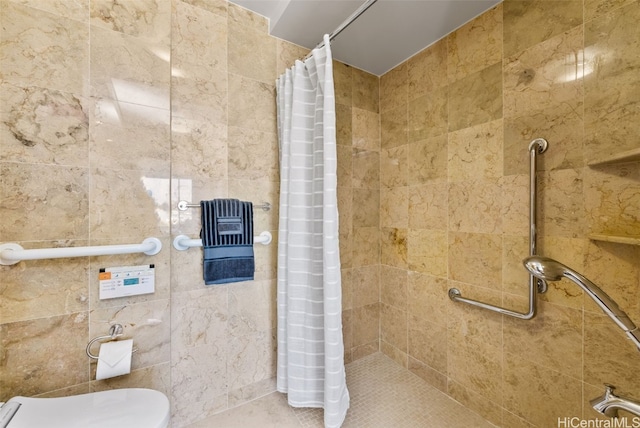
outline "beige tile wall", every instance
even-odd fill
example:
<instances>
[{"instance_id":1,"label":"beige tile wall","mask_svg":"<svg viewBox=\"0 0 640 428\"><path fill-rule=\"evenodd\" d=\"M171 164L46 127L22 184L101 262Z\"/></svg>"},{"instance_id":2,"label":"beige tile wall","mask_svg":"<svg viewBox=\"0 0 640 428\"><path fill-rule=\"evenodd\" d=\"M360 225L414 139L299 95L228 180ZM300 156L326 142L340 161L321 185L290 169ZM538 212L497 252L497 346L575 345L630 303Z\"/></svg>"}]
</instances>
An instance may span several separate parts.
<instances>
[{"instance_id":1,"label":"beige tile wall","mask_svg":"<svg viewBox=\"0 0 640 428\"><path fill-rule=\"evenodd\" d=\"M587 401L602 393L605 382L619 386L619 393L640 399L640 356L618 328L571 282L552 282L533 321L521 321L449 301L445 291L454 286L468 297L521 310L526 309L527 275L520 262L528 253L528 144L534 137L548 138L551 148L540 157L540 252L577 269L603 287L634 319L640 323L640 247L588 240L589 232L640 237L640 183L638 163L588 167L589 161L638 147L638 104L640 100L640 42L636 26L640 12L640 2L524 1L508 0L470 22L381 77L380 225L381 259L381 350L435 386L500 426L556 426L558 416L597 418Z\"/></svg>"}]
</instances>

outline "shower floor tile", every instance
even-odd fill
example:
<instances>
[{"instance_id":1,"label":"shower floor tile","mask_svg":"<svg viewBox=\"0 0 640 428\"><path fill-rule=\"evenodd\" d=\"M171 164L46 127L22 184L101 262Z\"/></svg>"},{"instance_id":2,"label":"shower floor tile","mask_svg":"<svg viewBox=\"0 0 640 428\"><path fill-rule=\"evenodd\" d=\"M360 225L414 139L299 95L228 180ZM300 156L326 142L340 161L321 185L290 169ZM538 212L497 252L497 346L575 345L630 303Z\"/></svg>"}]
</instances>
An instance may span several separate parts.
<instances>
[{"instance_id":1,"label":"shower floor tile","mask_svg":"<svg viewBox=\"0 0 640 428\"><path fill-rule=\"evenodd\" d=\"M431 386L381 353L377 353L346 365L347 383L351 398L350 407L342 428L415 428L419 427L442 428L490 428L495 426ZM289 407L286 402L286 396L276 392L241 406L211 417L190 426L190 428L206 428L210 427L231 428L323 428L323 410L305 408L299 409Z\"/></svg>"}]
</instances>

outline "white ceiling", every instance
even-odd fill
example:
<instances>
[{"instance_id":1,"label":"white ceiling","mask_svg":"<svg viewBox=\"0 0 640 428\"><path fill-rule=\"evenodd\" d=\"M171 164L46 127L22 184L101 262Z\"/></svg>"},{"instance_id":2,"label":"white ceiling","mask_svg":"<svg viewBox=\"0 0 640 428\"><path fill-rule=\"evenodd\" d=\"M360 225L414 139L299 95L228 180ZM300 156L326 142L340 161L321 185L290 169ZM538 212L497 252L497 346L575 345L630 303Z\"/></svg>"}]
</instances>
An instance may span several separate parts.
<instances>
[{"instance_id":1,"label":"white ceiling","mask_svg":"<svg viewBox=\"0 0 640 428\"><path fill-rule=\"evenodd\" d=\"M332 52L335 59L371 73L380 76L433 43L500 2L502 0L379 0L332 41ZM274 36L311 49L321 42L323 34L332 32L366 1L364 0L229 0L270 19L270 33Z\"/></svg>"}]
</instances>

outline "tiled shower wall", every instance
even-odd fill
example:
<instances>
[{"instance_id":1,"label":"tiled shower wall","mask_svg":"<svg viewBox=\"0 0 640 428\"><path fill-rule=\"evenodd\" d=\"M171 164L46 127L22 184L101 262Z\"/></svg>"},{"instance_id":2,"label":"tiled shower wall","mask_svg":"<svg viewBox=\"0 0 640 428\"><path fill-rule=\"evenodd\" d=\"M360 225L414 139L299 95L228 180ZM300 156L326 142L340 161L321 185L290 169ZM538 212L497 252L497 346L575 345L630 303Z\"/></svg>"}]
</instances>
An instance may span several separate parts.
<instances>
[{"instance_id":1,"label":"tiled shower wall","mask_svg":"<svg viewBox=\"0 0 640 428\"><path fill-rule=\"evenodd\" d=\"M607 291L636 322L640 322L640 246L589 240L589 233L640 237L640 169L638 161L614 165L588 166L589 162L639 147L640 99L640 1L521 1L507 0L380 77L381 144L380 157L381 302L380 306L381 350L432 384L495 423L507 427L558 427L558 417L597 418L587 401L604 393L603 382L616 385L620 394L640 399L640 355L623 334L575 284L564 281L550 283L549 291L541 297L535 320L521 321L448 300L447 289L455 286L467 297L526 311L527 275L520 262L528 253L528 142L540 136L549 140L549 150L540 156L539 252L575 268Z\"/></svg>"}]
</instances>

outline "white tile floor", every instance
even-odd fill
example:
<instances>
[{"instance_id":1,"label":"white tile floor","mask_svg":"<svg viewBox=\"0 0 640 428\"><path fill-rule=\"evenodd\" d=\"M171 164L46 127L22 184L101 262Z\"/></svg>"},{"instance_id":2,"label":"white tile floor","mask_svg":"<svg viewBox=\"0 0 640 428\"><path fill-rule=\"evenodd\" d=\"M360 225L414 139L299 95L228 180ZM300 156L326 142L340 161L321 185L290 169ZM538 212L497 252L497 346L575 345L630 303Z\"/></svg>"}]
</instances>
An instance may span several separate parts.
<instances>
[{"instance_id":1,"label":"white tile floor","mask_svg":"<svg viewBox=\"0 0 640 428\"><path fill-rule=\"evenodd\" d=\"M494 426L476 414L459 404L412 373L401 367L380 352L346 365L347 383L351 399L350 406L343 428L415 428L419 427L442 428L490 428ZM321 409L295 409L288 406L285 395L276 392L194 424L190 428L323 428L323 414Z\"/></svg>"}]
</instances>

